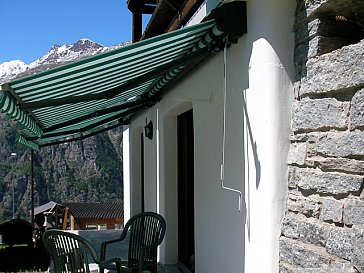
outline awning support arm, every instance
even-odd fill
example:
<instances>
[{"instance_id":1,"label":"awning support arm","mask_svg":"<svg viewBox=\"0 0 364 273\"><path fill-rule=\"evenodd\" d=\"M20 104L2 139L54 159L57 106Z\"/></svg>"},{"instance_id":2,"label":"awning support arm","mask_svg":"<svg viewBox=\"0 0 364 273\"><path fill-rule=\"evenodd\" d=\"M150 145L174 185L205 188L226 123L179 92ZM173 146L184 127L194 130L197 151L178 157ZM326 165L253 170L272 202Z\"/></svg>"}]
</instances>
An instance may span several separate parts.
<instances>
[{"instance_id":1,"label":"awning support arm","mask_svg":"<svg viewBox=\"0 0 364 273\"><path fill-rule=\"evenodd\" d=\"M39 147L45 147L55 145L77 141L85 139L98 134L101 133L108 131L126 124L126 123L121 120L120 120L118 124L113 125L96 131L94 132L69 139L65 139L57 141L49 142L44 144L40 144Z\"/></svg>"}]
</instances>

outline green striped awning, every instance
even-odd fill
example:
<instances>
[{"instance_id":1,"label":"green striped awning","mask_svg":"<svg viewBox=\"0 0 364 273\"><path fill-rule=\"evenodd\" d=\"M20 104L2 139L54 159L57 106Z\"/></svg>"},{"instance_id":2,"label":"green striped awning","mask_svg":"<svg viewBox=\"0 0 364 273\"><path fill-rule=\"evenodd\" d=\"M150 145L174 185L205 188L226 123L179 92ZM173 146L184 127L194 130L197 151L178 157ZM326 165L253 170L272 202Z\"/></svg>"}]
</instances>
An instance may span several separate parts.
<instances>
[{"instance_id":1,"label":"green striped awning","mask_svg":"<svg viewBox=\"0 0 364 273\"><path fill-rule=\"evenodd\" d=\"M81 60L40 73L11 81L2 86L0 96L0 110L10 117L18 122L22 129L19 133L18 141L32 148L79 139L124 124L128 123L133 114L154 104L160 99L163 92L192 69L205 61L214 53L214 49L221 43L224 33L213 19L199 24L135 43L112 51Z\"/></svg>"}]
</instances>

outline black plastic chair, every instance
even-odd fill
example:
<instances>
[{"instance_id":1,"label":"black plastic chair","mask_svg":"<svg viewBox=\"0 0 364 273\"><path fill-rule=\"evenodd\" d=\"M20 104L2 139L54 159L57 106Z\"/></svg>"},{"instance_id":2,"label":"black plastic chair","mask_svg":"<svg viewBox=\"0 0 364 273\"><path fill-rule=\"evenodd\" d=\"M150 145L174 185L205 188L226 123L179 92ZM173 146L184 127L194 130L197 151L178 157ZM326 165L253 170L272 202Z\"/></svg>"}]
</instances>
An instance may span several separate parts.
<instances>
[{"instance_id":1,"label":"black plastic chair","mask_svg":"<svg viewBox=\"0 0 364 273\"><path fill-rule=\"evenodd\" d=\"M56 273L90 273L90 263L96 263L100 268L104 267L108 264L117 264L116 271L120 273L121 263L120 259L116 258L105 261L102 261L98 256L96 251L89 241L75 234L59 230L48 230L43 233L42 239L46 250L53 261L54 271Z\"/></svg>"},{"instance_id":2,"label":"black plastic chair","mask_svg":"<svg viewBox=\"0 0 364 273\"><path fill-rule=\"evenodd\" d=\"M145 212L134 216L127 222L119 239L103 242L101 246L101 260L105 259L106 255L106 245L123 241L129 233L128 261L121 261L121 272L135 272L140 273L147 270L153 273L157 273L157 248L162 242L165 234L166 226L166 222L162 216L153 212ZM104 266L100 266L101 273L103 273L103 268L108 269L115 270L115 266L113 267L106 265Z\"/></svg>"}]
</instances>

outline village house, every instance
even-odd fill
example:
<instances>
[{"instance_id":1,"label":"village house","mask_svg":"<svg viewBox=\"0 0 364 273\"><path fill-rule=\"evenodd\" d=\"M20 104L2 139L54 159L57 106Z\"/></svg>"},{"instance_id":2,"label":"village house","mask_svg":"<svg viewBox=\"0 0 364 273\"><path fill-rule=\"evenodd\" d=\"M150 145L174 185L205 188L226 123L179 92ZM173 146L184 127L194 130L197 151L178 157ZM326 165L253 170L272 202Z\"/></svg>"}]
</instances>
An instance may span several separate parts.
<instances>
[{"instance_id":1,"label":"village house","mask_svg":"<svg viewBox=\"0 0 364 273\"><path fill-rule=\"evenodd\" d=\"M123 223L123 204L118 202L88 203L77 203L65 202L60 204L52 201L34 209L34 221L38 227L49 228L55 228L65 230L74 230L97 229L113 229L122 227Z\"/></svg>"},{"instance_id":2,"label":"village house","mask_svg":"<svg viewBox=\"0 0 364 273\"><path fill-rule=\"evenodd\" d=\"M233 273L364 272L364 240L363 234L364 214L363 188L364 146L364 3L360 0L298 0L198 1L140 1L129 0L128 6L133 14L133 43L125 47L3 85L0 108L25 128L19 135L18 141L34 149L87 137L121 125L129 125L123 134L124 221L143 211L154 211L163 215L167 224L166 234L159 252L160 263L177 264L185 272L210 273L229 272ZM145 31L140 31L141 19L144 12L152 15Z\"/></svg>"},{"instance_id":3,"label":"village house","mask_svg":"<svg viewBox=\"0 0 364 273\"><path fill-rule=\"evenodd\" d=\"M364 249L361 227L364 210L361 194L363 183L363 130L364 42L364 3L359 1L284 1L246 1L247 32L226 50L222 50L171 88L154 106L133 117L128 130L124 132L124 182L126 218L144 209L158 211L165 216L168 226L165 240L160 252L162 263L182 263L187 272L312 272L364 272L362 253ZM208 0L186 25L199 24L214 8ZM145 33L158 29L157 14L153 14ZM153 123L153 138L144 138L147 121Z\"/></svg>"}]
</instances>

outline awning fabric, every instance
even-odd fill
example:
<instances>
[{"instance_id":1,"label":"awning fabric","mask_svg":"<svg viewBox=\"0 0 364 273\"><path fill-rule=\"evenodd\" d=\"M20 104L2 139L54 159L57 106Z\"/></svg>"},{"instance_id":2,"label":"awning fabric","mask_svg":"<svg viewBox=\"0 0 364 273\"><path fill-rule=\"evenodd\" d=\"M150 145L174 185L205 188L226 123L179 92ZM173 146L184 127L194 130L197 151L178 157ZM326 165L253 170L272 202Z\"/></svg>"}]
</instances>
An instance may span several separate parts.
<instances>
[{"instance_id":1,"label":"awning fabric","mask_svg":"<svg viewBox=\"0 0 364 273\"><path fill-rule=\"evenodd\" d=\"M193 68L207 60L214 52L213 47L217 45L224 35L224 31L219 28L214 19L199 24L135 43L112 51L81 60L40 73L11 81L3 85L0 95L0 110L16 121L20 126L18 141L34 149L39 147L83 138L129 122L132 115L141 110L151 106L160 99L162 92Z\"/></svg>"}]
</instances>

